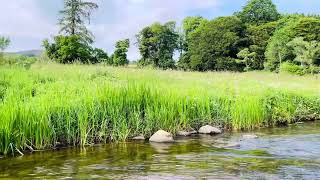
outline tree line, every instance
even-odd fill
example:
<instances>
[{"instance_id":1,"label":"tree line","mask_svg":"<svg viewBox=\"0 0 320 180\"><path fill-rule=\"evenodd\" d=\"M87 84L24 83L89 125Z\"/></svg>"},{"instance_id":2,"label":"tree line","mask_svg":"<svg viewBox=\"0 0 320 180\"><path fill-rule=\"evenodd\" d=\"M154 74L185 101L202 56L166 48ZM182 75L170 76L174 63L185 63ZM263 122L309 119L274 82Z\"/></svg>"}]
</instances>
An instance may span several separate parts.
<instances>
[{"instance_id":1,"label":"tree line","mask_svg":"<svg viewBox=\"0 0 320 180\"><path fill-rule=\"evenodd\" d=\"M174 21L161 24L157 22L142 29L136 36L136 41L141 57L138 61L138 66L151 66L164 69L176 69L198 71L245 71L266 69L272 71L279 71L283 70L299 74L310 73L316 73L320 71L320 17L316 15L292 14L280 14L272 0L248 0L247 4L239 11L230 16L220 17L210 20L199 16L187 17L182 21L182 26L178 27ZM76 62L87 63L106 63L110 65L121 66L129 64L127 53L130 46L130 39L123 39L115 43L115 52L110 56L102 49L92 47L95 38L86 26L90 21L91 13L99 7L96 3L79 0L64 0L64 8L60 13L61 17L59 21L60 29L59 35L55 36L52 42L46 40L42 43L49 58L60 63L72 63ZM11 42L6 38L0 39L1 51ZM174 58L177 53L178 59Z\"/></svg>"}]
</instances>

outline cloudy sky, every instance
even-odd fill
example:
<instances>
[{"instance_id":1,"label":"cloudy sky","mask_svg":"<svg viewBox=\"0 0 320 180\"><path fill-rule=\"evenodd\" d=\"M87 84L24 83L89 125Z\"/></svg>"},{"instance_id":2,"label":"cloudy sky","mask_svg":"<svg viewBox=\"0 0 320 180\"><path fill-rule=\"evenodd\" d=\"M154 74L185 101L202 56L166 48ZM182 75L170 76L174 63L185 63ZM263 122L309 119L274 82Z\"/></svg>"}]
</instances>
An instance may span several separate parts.
<instances>
[{"instance_id":1,"label":"cloudy sky","mask_svg":"<svg viewBox=\"0 0 320 180\"><path fill-rule=\"evenodd\" d=\"M163 22L171 20L175 20L180 24L182 19L187 16L200 15L210 19L219 16L231 15L234 11L239 11L246 2L246 0L92 0L99 4L100 8L93 14L90 28L96 38L95 46L107 50L109 54L112 52L115 41L124 38L130 38L133 44L135 40L135 34L143 27L156 21ZM12 43L8 51L17 51L35 49L41 49L41 43L43 39L54 36L58 31L57 20L59 17L58 11L63 8L63 0L0 0L1 4L0 9L0 35L8 36L12 39ZM273 0L278 7L279 11L283 13L291 13L295 12L304 13L316 13L320 14L320 0ZM129 59L138 59L138 52L136 47L132 45L129 52Z\"/></svg>"}]
</instances>

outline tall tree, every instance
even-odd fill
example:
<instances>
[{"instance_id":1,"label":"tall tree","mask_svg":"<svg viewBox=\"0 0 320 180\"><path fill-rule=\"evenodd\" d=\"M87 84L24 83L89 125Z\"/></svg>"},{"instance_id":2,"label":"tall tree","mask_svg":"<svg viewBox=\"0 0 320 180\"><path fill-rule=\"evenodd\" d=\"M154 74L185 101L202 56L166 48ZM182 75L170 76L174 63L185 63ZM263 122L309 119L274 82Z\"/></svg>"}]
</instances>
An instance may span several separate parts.
<instances>
[{"instance_id":1,"label":"tall tree","mask_svg":"<svg viewBox=\"0 0 320 180\"><path fill-rule=\"evenodd\" d=\"M203 25L208 22L208 20L200 16L189 16L184 19L182 25L183 32L180 34L179 41L179 46L180 56L178 64L178 67L185 70L191 68L189 67L190 61L190 56L188 48L190 40L190 35L194 32L202 25Z\"/></svg>"},{"instance_id":2,"label":"tall tree","mask_svg":"<svg viewBox=\"0 0 320 180\"><path fill-rule=\"evenodd\" d=\"M275 5L276 4L273 4L272 0L249 0L246 5L241 12L237 13L237 14L243 22L251 24L259 24L278 20L280 16Z\"/></svg>"},{"instance_id":3,"label":"tall tree","mask_svg":"<svg viewBox=\"0 0 320 180\"><path fill-rule=\"evenodd\" d=\"M175 29L175 22L168 22L163 25L159 23L155 23L141 30L137 36L138 46L139 44L139 49L142 59L138 62L142 65L152 64L157 67L166 69L167 68L173 68L175 63L173 59L173 55L175 50L177 50L178 46L178 42L179 36Z\"/></svg>"},{"instance_id":4,"label":"tall tree","mask_svg":"<svg viewBox=\"0 0 320 180\"><path fill-rule=\"evenodd\" d=\"M240 19L235 16L228 17L221 17L213 20L199 27L195 32L191 33L190 40L189 48L190 58L190 68L193 70L203 71L212 70L241 70L245 67L243 67L236 62L238 50L243 48L244 34L245 26L244 28L243 24Z\"/></svg>"},{"instance_id":5,"label":"tall tree","mask_svg":"<svg viewBox=\"0 0 320 180\"><path fill-rule=\"evenodd\" d=\"M68 35L78 35L84 42L91 43L93 42L94 37L90 31L89 31L85 25L85 24L87 20L90 24L90 17L93 10L98 8L98 6L96 3L83 1L84 0L64 0L64 10L60 11L60 13L62 17L59 22L60 27L61 25L60 33L64 33Z\"/></svg>"},{"instance_id":6,"label":"tall tree","mask_svg":"<svg viewBox=\"0 0 320 180\"><path fill-rule=\"evenodd\" d=\"M292 16L287 18L281 19L279 23L281 25L274 33L267 46L265 54L266 60L265 67L270 70L275 70L279 67L282 62L289 61L293 61L296 57L296 55L291 47L286 45L296 37L302 37L306 41L315 41L320 42L320 37L319 33L320 29L320 19L312 17L296 16Z\"/></svg>"},{"instance_id":7,"label":"tall tree","mask_svg":"<svg viewBox=\"0 0 320 180\"><path fill-rule=\"evenodd\" d=\"M118 66L122 66L128 64L129 62L127 58L127 53L130 46L130 42L129 39L124 39L126 40L120 40L116 42L116 49L113 55L112 56L113 61L113 65Z\"/></svg>"},{"instance_id":8,"label":"tall tree","mask_svg":"<svg viewBox=\"0 0 320 180\"><path fill-rule=\"evenodd\" d=\"M10 39L6 37L1 37L0 35L0 50L1 52L5 50L9 45L11 41L10 40Z\"/></svg>"},{"instance_id":9,"label":"tall tree","mask_svg":"<svg viewBox=\"0 0 320 180\"><path fill-rule=\"evenodd\" d=\"M293 53L294 53L296 57L295 57L294 61L299 62L302 67L311 66L312 66L315 64L318 57L318 54L320 50L320 43L316 41L307 42L301 37L296 37L298 38L294 38L291 42L290 41L287 45L293 49Z\"/></svg>"},{"instance_id":10,"label":"tall tree","mask_svg":"<svg viewBox=\"0 0 320 180\"><path fill-rule=\"evenodd\" d=\"M3 58L3 51L9 46L10 42L11 42L9 38L5 37L1 37L0 35L0 62Z\"/></svg>"}]
</instances>

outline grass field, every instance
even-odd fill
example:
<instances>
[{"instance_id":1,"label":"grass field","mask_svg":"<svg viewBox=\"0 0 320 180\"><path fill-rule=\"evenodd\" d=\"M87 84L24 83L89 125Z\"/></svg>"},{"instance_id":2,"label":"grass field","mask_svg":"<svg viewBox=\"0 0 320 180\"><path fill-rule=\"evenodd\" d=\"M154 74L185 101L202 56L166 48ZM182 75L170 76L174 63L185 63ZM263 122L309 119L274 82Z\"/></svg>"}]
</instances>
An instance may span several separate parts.
<instances>
[{"instance_id":1,"label":"grass field","mask_svg":"<svg viewBox=\"0 0 320 180\"><path fill-rule=\"evenodd\" d=\"M87 145L104 142L125 140L135 135L142 134L149 136L158 129L163 129L174 133L178 130L193 128L197 129L202 125L209 124L222 126L230 130L249 129L279 125L292 123L296 121L314 120L320 117L320 79L316 76L296 76L263 72L238 73L222 72L209 72L205 73L170 71L131 68L117 68L102 66L39 64L35 64L29 69L14 67L0 67L0 154L6 154L17 151L49 149L61 145Z\"/></svg>"}]
</instances>

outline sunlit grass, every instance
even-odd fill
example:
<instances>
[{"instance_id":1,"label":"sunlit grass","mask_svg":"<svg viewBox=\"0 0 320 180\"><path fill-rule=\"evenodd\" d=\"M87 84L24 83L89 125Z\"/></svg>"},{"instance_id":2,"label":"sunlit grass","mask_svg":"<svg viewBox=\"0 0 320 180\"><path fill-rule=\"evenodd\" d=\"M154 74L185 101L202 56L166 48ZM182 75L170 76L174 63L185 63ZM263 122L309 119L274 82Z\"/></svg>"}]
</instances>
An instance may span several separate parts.
<instances>
[{"instance_id":1,"label":"sunlit grass","mask_svg":"<svg viewBox=\"0 0 320 180\"><path fill-rule=\"evenodd\" d=\"M0 152L5 154L19 150L42 149L53 148L59 145L86 145L114 141L125 140L135 135L142 134L149 136L160 128L174 133L181 129L198 128L202 125L208 124L217 125L231 129L250 129L291 123L302 119L306 120L319 118L320 112L320 80L315 76L307 76L303 77L263 72L237 73L223 72L210 72L204 73L154 70L150 69L139 69L134 67L124 68L117 68L102 66L43 64L35 64L28 70L16 67L0 67Z\"/></svg>"}]
</instances>

